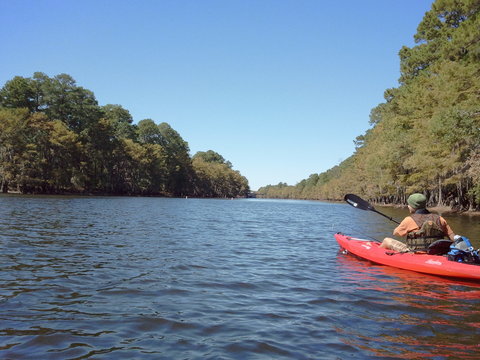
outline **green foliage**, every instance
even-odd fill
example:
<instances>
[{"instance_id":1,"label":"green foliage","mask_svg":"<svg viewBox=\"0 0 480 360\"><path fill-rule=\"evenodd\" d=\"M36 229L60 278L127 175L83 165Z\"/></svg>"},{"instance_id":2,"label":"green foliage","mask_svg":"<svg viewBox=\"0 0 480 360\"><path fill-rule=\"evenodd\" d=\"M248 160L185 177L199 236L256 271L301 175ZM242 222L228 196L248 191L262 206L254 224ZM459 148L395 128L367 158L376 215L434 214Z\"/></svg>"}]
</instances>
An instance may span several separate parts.
<instances>
[{"instance_id":1,"label":"green foliage","mask_svg":"<svg viewBox=\"0 0 480 360\"><path fill-rule=\"evenodd\" d=\"M198 152L193 156L192 160L199 158L208 163L213 163L224 164L228 166L230 168L232 168L232 164L224 159L223 156L212 150L209 150L205 152Z\"/></svg>"},{"instance_id":2,"label":"green foliage","mask_svg":"<svg viewBox=\"0 0 480 360\"><path fill-rule=\"evenodd\" d=\"M86 193L131 194L174 196L182 195L234 197L247 195L249 182L237 171L232 170L232 164L211 150L198 156L192 163L187 142L167 123L156 124L152 119L145 119L135 125L129 111L118 105L99 106L93 93L76 85L75 80L69 75L61 74L51 78L42 73L35 73L32 78L15 77L6 83L0 92L0 191L16 190L25 193Z\"/></svg>"},{"instance_id":3,"label":"green foliage","mask_svg":"<svg viewBox=\"0 0 480 360\"><path fill-rule=\"evenodd\" d=\"M114 105L108 104L101 108L104 114L103 117L107 119L112 122L116 137L123 138L135 140L137 135L136 132L136 127L132 125L133 119L129 111L125 109L119 105Z\"/></svg>"},{"instance_id":4,"label":"green foliage","mask_svg":"<svg viewBox=\"0 0 480 360\"><path fill-rule=\"evenodd\" d=\"M213 197L226 197L247 196L249 189L247 179L241 175L238 171L233 170L226 161L221 162L217 161L207 161L203 158L205 153L201 152L196 154L193 158L193 168L195 172L195 194L204 194L204 196Z\"/></svg>"},{"instance_id":5,"label":"green foliage","mask_svg":"<svg viewBox=\"0 0 480 360\"><path fill-rule=\"evenodd\" d=\"M414 37L417 44L414 48L403 47L399 52L401 76L399 88L385 90L385 102L373 109L370 118L371 129L355 139L356 153L338 166L320 175L315 186L312 176L294 186L287 187L283 185L269 186L258 190L261 195L273 197L327 199L340 200L345 193L356 192L375 201L394 203L405 203L406 197L413 191L425 192L430 197L430 205L444 205L463 210L480 209L480 167L479 163L480 129L480 2L476 0L436 0L421 22Z\"/></svg>"},{"instance_id":6,"label":"green foliage","mask_svg":"<svg viewBox=\"0 0 480 360\"><path fill-rule=\"evenodd\" d=\"M223 156L212 150L209 150L205 152L201 151L196 153L192 158L193 169L195 173L195 181L194 179L195 191L198 194L204 194L210 197L226 197L247 196L249 191L248 180L238 172L232 169L232 165L230 161L225 160Z\"/></svg>"},{"instance_id":7,"label":"green foliage","mask_svg":"<svg viewBox=\"0 0 480 360\"><path fill-rule=\"evenodd\" d=\"M182 138L169 124L164 122L158 125L159 131L159 142L166 152L166 165L168 173L168 180L166 186L168 192L178 196L187 194L192 192L191 186L193 179L193 174L188 144Z\"/></svg>"},{"instance_id":8,"label":"green foliage","mask_svg":"<svg viewBox=\"0 0 480 360\"><path fill-rule=\"evenodd\" d=\"M15 76L12 80L8 81L0 91L0 103L3 107L10 108L26 108L32 111L36 108L35 95L35 89L32 80L28 79L19 76Z\"/></svg>"},{"instance_id":9,"label":"green foliage","mask_svg":"<svg viewBox=\"0 0 480 360\"><path fill-rule=\"evenodd\" d=\"M156 144L161 145L161 136L159 127L155 123L152 119L144 119L139 122L137 128L137 133L138 139L140 143L149 144Z\"/></svg>"}]
</instances>

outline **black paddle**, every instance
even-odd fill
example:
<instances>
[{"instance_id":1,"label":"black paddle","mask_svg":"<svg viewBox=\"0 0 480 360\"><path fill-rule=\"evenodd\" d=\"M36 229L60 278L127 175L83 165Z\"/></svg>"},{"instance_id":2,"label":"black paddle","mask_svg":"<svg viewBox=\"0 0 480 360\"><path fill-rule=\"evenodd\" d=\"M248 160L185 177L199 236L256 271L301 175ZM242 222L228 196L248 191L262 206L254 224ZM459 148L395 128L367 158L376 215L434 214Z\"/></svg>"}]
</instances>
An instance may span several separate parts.
<instances>
[{"instance_id":1,"label":"black paddle","mask_svg":"<svg viewBox=\"0 0 480 360\"><path fill-rule=\"evenodd\" d=\"M381 215L398 224L400 223L398 222L392 218L378 211L370 204L356 195L352 194L345 194L344 199L347 203L356 208L358 208L364 210L369 210L377 213Z\"/></svg>"}]
</instances>

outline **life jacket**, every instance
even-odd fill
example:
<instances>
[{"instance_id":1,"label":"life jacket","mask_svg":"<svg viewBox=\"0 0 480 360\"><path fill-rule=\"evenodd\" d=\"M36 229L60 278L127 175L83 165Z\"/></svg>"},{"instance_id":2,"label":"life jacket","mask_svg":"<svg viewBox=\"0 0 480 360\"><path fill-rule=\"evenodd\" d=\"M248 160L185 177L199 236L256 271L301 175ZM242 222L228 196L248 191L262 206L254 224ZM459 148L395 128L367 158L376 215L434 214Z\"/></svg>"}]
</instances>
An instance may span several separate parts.
<instances>
[{"instance_id":1,"label":"life jacket","mask_svg":"<svg viewBox=\"0 0 480 360\"><path fill-rule=\"evenodd\" d=\"M426 251L430 245L437 240L444 239L445 237L445 233L440 221L440 216L436 214L428 213L416 213L411 215L411 217L415 222L419 228L419 230L408 233L406 241L407 245L411 250L416 251Z\"/></svg>"}]
</instances>

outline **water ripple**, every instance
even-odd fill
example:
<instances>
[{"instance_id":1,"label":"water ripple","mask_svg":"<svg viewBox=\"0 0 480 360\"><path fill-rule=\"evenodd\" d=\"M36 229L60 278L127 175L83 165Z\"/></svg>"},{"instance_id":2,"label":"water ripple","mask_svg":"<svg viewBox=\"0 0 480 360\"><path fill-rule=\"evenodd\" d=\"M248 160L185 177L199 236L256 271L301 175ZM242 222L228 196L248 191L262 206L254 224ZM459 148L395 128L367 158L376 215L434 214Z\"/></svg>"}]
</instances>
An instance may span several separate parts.
<instances>
[{"instance_id":1,"label":"water ripple","mask_svg":"<svg viewBox=\"0 0 480 360\"><path fill-rule=\"evenodd\" d=\"M375 217L362 217L346 205L304 201L166 199L152 198L26 197L0 196L0 358L83 359L87 358L138 359L389 359L476 359L480 354L478 342L480 323L480 287L475 284L437 278L375 265L340 253L333 237L334 232L348 226L378 237L389 227Z\"/></svg>"}]
</instances>

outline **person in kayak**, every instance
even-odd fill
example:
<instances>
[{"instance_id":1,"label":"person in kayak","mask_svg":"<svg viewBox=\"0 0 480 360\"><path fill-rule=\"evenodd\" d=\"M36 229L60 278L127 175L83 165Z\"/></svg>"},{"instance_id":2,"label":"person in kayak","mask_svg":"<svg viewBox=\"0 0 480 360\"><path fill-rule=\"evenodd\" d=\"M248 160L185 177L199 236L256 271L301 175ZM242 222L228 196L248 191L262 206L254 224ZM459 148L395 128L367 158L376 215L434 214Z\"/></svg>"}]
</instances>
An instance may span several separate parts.
<instances>
[{"instance_id":1,"label":"person in kayak","mask_svg":"<svg viewBox=\"0 0 480 360\"><path fill-rule=\"evenodd\" d=\"M431 213L426 209L427 199L424 194L416 193L409 196L407 200L410 215L405 218L393 231L394 236L406 237L405 243L388 237L383 240L380 247L401 252L416 251L426 251L429 245L438 240L448 238L453 242L455 235L445 219L439 215Z\"/></svg>"}]
</instances>

